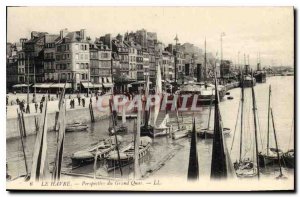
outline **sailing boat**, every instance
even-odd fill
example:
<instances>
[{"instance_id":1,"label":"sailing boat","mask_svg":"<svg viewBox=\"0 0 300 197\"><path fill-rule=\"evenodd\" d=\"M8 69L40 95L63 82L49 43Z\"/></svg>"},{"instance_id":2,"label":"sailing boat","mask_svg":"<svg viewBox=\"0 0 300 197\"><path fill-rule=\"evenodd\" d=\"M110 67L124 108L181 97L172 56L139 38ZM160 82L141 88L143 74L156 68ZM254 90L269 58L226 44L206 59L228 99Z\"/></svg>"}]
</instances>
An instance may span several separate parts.
<instances>
[{"instance_id":1,"label":"sailing boat","mask_svg":"<svg viewBox=\"0 0 300 197\"><path fill-rule=\"evenodd\" d=\"M198 180L199 176L199 167L198 160L197 143L197 137L195 125L195 117L193 120L193 128L191 136L190 154L189 159L188 173L187 178L190 181Z\"/></svg>"},{"instance_id":2,"label":"sailing boat","mask_svg":"<svg viewBox=\"0 0 300 197\"><path fill-rule=\"evenodd\" d=\"M282 150L281 150L277 148L270 148L270 124L271 106L270 102L271 96L271 84L269 87L269 94L268 113L268 117L267 136L267 147L265 151L265 153L259 153L259 163L260 167L264 167L267 165L278 164L282 158L283 154ZM276 136L274 131L274 135L275 145L278 143L276 139ZM279 154L279 161L277 157L278 155L276 154ZM273 130L275 131L275 129L273 126ZM273 117L272 120L273 122Z\"/></svg>"},{"instance_id":3,"label":"sailing boat","mask_svg":"<svg viewBox=\"0 0 300 197\"><path fill-rule=\"evenodd\" d=\"M234 167L236 171L237 176L240 177L253 177L257 176L259 179L260 175L259 166L258 151L257 128L257 124L256 109L257 111L256 102L254 89L254 85L251 86L252 90L252 102L253 108L254 128L254 141L255 147L252 148L256 150L253 157L253 161L250 160L250 158L244 159L246 158L242 158L242 152L243 144L242 146L243 139L242 141L243 133L243 117L244 97L244 82L242 79L242 95L241 104L242 108L241 113L241 124L240 145L240 154L239 161L234 163ZM254 160L256 160L256 163L254 163Z\"/></svg>"},{"instance_id":4,"label":"sailing boat","mask_svg":"<svg viewBox=\"0 0 300 197\"><path fill-rule=\"evenodd\" d=\"M220 98L219 100L218 85L216 74L215 72L215 103L214 126L213 146L212 151L211 172L211 178L214 179L219 179L230 178L234 177L234 171L228 151L224 137L223 131L222 120L220 111L219 106Z\"/></svg>"},{"instance_id":5,"label":"sailing boat","mask_svg":"<svg viewBox=\"0 0 300 197\"><path fill-rule=\"evenodd\" d=\"M180 125L178 110L178 105L176 101L175 105L176 103L176 109L175 107L176 113L176 117L177 129L173 130L172 128L172 139L176 140L182 138L186 137L188 136L190 132L186 127L185 125ZM182 122L183 124L183 119Z\"/></svg>"},{"instance_id":6,"label":"sailing boat","mask_svg":"<svg viewBox=\"0 0 300 197\"><path fill-rule=\"evenodd\" d=\"M283 162L286 167L290 168L294 168L295 164L294 155L294 149L290 149L290 146L291 138L293 134L293 126L294 126L292 123L292 127L290 137L288 148L288 151L283 154ZM293 122L294 124L294 120L293 118Z\"/></svg>"},{"instance_id":7,"label":"sailing boat","mask_svg":"<svg viewBox=\"0 0 300 197\"><path fill-rule=\"evenodd\" d=\"M117 113L114 107L114 98L112 93L112 97L109 102L110 106L110 113L111 111L110 120L110 125L108 129L109 135L119 134L127 132L127 125L123 124L123 125L118 126L117 121ZM125 118L125 124L126 122L126 117L122 118L122 121L123 123ZM125 112L125 109L123 105L123 116Z\"/></svg>"},{"instance_id":8,"label":"sailing boat","mask_svg":"<svg viewBox=\"0 0 300 197\"><path fill-rule=\"evenodd\" d=\"M106 163L107 171L111 171L119 167L120 169L125 166L130 165L128 164L134 163L135 169L135 178L139 178L139 176L137 170L138 160L145 156L149 151L152 143L152 139L148 136L140 137L139 130L141 128L139 123L141 119L140 117L140 113L138 110L137 127L137 132L135 136L135 140L129 144L123 147L119 152L115 151L110 152L107 158L106 159ZM120 163L118 164L120 165L115 165L116 162Z\"/></svg>"},{"instance_id":9,"label":"sailing boat","mask_svg":"<svg viewBox=\"0 0 300 197\"><path fill-rule=\"evenodd\" d=\"M148 110L147 105L147 100L149 93L149 75L147 75L146 82L145 93L143 101L144 109L144 120L143 124L140 129L140 134L141 136L145 136L154 137L154 128L150 123L149 125L150 115L150 107ZM157 118L159 112L159 108L157 112L155 107L154 121L156 117ZM157 117L156 115L157 113Z\"/></svg>"},{"instance_id":10,"label":"sailing boat","mask_svg":"<svg viewBox=\"0 0 300 197\"><path fill-rule=\"evenodd\" d=\"M208 139L213 138L214 134L214 130L210 129L210 123L212 107L214 94L212 93L210 101L209 113L208 124L207 128L203 129L202 128L200 132L198 132L198 135L201 140L202 139ZM230 128L223 128L223 132L224 136L228 136L229 135L231 131Z\"/></svg>"},{"instance_id":11,"label":"sailing boat","mask_svg":"<svg viewBox=\"0 0 300 197\"><path fill-rule=\"evenodd\" d=\"M154 126L154 130L153 137L160 136L164 136L170 134L170 126L168 125L169 119L169 115L170 114L166 113L164 118L160 125L157 125L157 120L160 108L161 100L155 105L154 112L154 120L153 124ZM161 99L162 93L162 88L161 71L160 64L158 64L157 73L156 84L155 91L156 95L160 96Z\"/></svg>"}]
</instances>

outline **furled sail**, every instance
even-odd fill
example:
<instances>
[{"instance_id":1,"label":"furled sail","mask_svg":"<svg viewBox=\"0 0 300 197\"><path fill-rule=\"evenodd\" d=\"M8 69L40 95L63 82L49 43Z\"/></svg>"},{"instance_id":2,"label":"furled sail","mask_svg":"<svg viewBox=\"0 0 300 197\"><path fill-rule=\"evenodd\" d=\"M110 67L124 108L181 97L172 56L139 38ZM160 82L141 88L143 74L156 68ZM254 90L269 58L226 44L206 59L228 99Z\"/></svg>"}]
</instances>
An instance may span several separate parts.
<instances>
[{"instance_id":1,"label":"furled sail","mask_svg":"<svg viewBox=\"0 0 300 197\"><path fill-rule=\"evenodd\" d=\"M222 122L219 106L219 102L218 83L216 77L215 78L215 100L214 129L213 148L212 152L211 171L211 178L218 179L226 178L232 176L234 176L234 171L228 152L226 144L224 140Z\"/></svg>"},{"instance_id":2,"label":"furled sail","mask_svg":"<svg viewBox=\"0 0 300 197\"><path fill-rule=\"evenodd\" d=\"M162 93L162 85L161 70L160 65L158 62L157 71L156 83L155 90L155 94L159 96L161 99ZM154 110L154 125L156 125L157 118L159 113L160 107L160 101L162 100L159 100L159 102L156 102Z\"/></svg>"},{"instance_id":3,"label":"furled sail","mask_svg":"<svg viewBox=\"0 0 300 197\"><path fill-rule=\"evenodd\" d=\"M193 121L193 128L191 136L191 140L190 153L189 159L188 174L187 179L190 181L198 180L199 174L198 154L197 151L197 136L195 126L195 118Z\"/></svg>"},{"instance_id":4,"label":"furled sail","mask_svg":"<svg viewBox=\"0 0 300 197\"><path fill-rule=\"evenodd\" d=\"M50 174L48 167L47 154L47 98L45 102L45 107L43 112L42 115L43 119L42 119L40 128L37 134L36 139L32 161L31 174L30 180L33 181L40 181L45 180L49 178Z\"/></svg>"},{"instance_id":5,"label":"furled sail","mask_svg":"<svg viewBox=\"0 0 300 197\"><path fill-rule=\"evenodd\" d=\"M61 95L59 103L59 128L57 138L57 144L56 155L54 163L54 166L52 174L52 178L54 181L58 181L60 180L61 170L63 160L63 156L64 142L65 137L66 113L66 104L64 100L65 88L64 88Z\"/></svg>"}]
</instances>

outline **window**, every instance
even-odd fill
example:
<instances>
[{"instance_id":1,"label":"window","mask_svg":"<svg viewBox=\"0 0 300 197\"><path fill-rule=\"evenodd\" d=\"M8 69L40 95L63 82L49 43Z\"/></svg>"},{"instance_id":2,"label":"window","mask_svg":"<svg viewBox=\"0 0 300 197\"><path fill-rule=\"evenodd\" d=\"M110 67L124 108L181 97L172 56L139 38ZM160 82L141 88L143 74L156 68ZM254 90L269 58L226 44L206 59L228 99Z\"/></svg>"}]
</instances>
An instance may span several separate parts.
<instances>
[{"instance_id":1,"label":"window","mask_svg":"<svg viewBox=\"0 0 300 197\"><path fill-rule=\"evenodd\" d=\"M69 48L69 44L66 45L66 49L68 52Z\"/></svg>"},{"instance_id":2,"label":"window","mask_svg":"<svg viewBox=\"0 0 300 197\"><path fill-rule=\"evenodd\" d=\"M85 59L88 60L88 54L85 54Z\"/></svg>"},{"instance_id":3,"label":"window","mask_svg":"<svg viewBox=\"0 0 300 197\"><path fill-rule=\"evenodd\" d=\"M80 58L82 61L83 57L83 54L80 54Z\"/></svg>"},{"instance_id":4,"label":"window","mask_svg":"<svg viewBox=\"0 0 300 197\"><path fill-rule=\"evenodd\" d=\"M79 54L77 52L75 55L75 59L78 60L79 58Z\"/></svg>"},{"instance_id":5,"label":"window","mask_svg":"<svg viewBox=\"0 0 300 197\"><path fill-rule=\"evenodd\" d=\"M75 46L75 50L79 50L79 45L77 43Z\"/></svg>"},{"instance_id":6,"label":"window","mask_svg":"<svg viewBox=\"0 0 300 197\"><path fill-rule=\"evenodd\" d=\"M80 66L77 62L76 64L76 68L77 70L80 69Z\"/></svg>"},{"instance_id":7,"label":"window","mask_svg":"<svg viewBox=\"0 0 300 197\"><path fill-rule=\"evenodd\" d=\"M80 65L80 69L84 69L84 64L82 62Z\"/></svg>"}]
</instances>

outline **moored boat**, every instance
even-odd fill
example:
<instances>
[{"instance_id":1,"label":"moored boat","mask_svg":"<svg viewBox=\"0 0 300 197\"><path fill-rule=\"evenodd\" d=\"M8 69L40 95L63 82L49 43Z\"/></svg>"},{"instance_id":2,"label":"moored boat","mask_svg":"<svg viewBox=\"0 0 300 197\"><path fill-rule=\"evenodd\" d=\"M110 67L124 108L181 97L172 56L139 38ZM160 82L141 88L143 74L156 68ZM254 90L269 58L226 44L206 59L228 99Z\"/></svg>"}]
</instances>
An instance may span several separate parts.
<instances>
[{"instance_id":1,"label":"moored boat","mask_svg":"<svg viewBox=\"0 0 300 197\"><path fill-rule=\"evenodd\" d=\"M134 142L132 142L120 150L119 151L119 157L117 151L114 151L110 152L106 159L106 163L107 171L111 171L119 167L123 167L133 163L134 159ZM148 153L151 146L152 140L150 137L145 136L140 138L140 142L138 154L138 158L140 159L146 155Z\"/></svg>"},{"instance_id":2,"label":"moored boat","mask_svg":"<svg viewBox=\"0 0 300 197\"><path fill-rule=\"evenodd\" d=\"M83 131L87 130L88 126L87 124L84 124L80 122L75 122L71 124L67 124L66 127L65 131L68 132L81 131Z\"/></svg>"},{"instance_id":3,"label":"moored boat","mask_svg":"<svg viewBox=\"0 0 300 197\"><path fill-rule=\"evenodd\" d=\"M259 153L259 163L260 167L263 167L268 165L279 164L278 156L277 155L277 151L279 155L279 158L281 161L283 154L282 150L278 149L278 150L275 148L268 148L270 149L265 152L267 153Z\"/></svg>"},{"instance_id":4,"label":"moored boat","mask_svg":"<svg viewBox=\"0 0 300 197\"><path fill-rule=\"evenodd\" d=\"M109 138L102 140L83 150L78 151L72 154L71 158L72 160L72 164L76 166L81 165L87 164L93 162L95 159L95 155L97 155L97 159L101 159L106 158L110 151L115 150L116 146L117 146L116 142L115 137L109 137ZM121 136L117 136L117 139L119 145L122 141L122 137Z\"/></svg>"},{"instance_id":5,"label":"moored boat","mask_svg":"<svg viewBox=\"0 0 300 197\"><path fill-rule=\"evenodd\" d=\"M108 128L109 134L110 135L114 135L115 133L118 134L122 134L127 132L128 130L127 126L123 125L119 125L121 126L110 127Z\"/></svg>"},{"instance_id":6,"label":"moored boat","mask_svg":"<svg viewBox=\"0 0 300 197\"><path fill-rule=\"evenodd\" d=\"M294 168L295 163L294 156L294 149L291 149L289 150L282 155L283 165L284 165L289 168Z\"/></svg>"},{"instance_id":7,"label":"moored boat","mask_svg":"<svg viewBox=\"0 0 300 197\"><path fill-rule=\"evenodd\" d=\"M206 129L202 129L201 131L197 133L199 138L202 139L212 139L214 136L214 130ZM225 136L229 136L231 131L230 128L223 128L223 135Z\"/></svg>"},{"instance_id":8,"label":"moored boat","mask_svg":"<svg viewBox=\"0 0 300 197\"><path fill-rule=\"evenodd\" d=\"M251 161L248 159L245 160L237 162L234 163L234 169L235 167L237 177L244 178L249 178L257 176L257 168L254 164L253 161Z\"/></svg>"}]
</instances>

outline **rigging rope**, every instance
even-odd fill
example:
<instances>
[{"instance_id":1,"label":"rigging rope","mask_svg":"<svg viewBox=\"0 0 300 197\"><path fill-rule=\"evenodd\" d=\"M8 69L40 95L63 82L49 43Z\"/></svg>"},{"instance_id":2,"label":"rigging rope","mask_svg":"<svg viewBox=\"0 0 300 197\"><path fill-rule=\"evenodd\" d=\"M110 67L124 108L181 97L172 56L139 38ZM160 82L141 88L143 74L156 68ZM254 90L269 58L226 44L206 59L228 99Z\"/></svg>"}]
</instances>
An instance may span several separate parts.
<instances>
[{"instance_id":1,"label":"rigging rope","mask_svg":"<svg viewBox=\"0 0 300 197\"><path fill-rule=\"evenodd\" d=\"M231 153L232 150L235 137L237 125L238 123L238 119L240 111L241 101L240 99L237 115L236 122L235 126L234 133L232 141L230 151L230 155Z\"/></svg>"}]
</instances>

